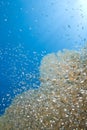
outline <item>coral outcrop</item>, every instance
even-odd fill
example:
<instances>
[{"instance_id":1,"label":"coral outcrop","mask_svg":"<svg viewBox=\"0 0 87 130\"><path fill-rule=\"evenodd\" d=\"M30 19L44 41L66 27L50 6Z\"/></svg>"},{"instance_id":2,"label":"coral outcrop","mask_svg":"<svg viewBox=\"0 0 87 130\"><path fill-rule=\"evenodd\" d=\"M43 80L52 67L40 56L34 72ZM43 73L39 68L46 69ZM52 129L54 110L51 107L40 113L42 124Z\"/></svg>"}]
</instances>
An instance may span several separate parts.
<instances>
[{"instance_id":1,"label":"coral outcrop","mask_svg":"<svg viewBox=\"0 0 87 130\"><path fill-rule=\"evenodd\" d=\"M81 52L75 51L65 50L62 52L55 53L46 55L42 60L41 62L40 71L40 77L41 83L40 87L36 90L31 90L27 91L20 95L15 98L10 107L6 110L5 114L1 117L0 118L0 130L86 130L87 128L87 53L87 49L86 47L81 50Z\"/></svg>"}]
</instances>

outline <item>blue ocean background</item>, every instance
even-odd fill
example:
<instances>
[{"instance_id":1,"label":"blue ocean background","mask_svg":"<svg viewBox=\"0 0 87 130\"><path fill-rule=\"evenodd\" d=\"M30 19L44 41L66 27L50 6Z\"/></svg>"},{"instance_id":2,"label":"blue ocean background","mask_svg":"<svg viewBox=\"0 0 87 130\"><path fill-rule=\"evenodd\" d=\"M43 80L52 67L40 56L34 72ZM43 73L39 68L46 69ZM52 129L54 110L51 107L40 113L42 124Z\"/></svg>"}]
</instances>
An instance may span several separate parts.
<instances>
[{"instance_id":1,"label":"blue ocean background","mask_svg":"<svg viewBox=\"0 0 87 130\"><path fill-rule=\"evenodd\" d=\"M38 1L32 0L14 0L16 1L8 0L0 0L0 116L4 113L6 108L10 105L15 96L29 89L36 89L40 86L39 75L39 68L41 60L43 56L49 53L56 52L60 50L67 49L76 49L76 50L82 47L87 41L87 0L60 0L62 1L56 0L36 0Z\"/></svg>"}]
</instances>

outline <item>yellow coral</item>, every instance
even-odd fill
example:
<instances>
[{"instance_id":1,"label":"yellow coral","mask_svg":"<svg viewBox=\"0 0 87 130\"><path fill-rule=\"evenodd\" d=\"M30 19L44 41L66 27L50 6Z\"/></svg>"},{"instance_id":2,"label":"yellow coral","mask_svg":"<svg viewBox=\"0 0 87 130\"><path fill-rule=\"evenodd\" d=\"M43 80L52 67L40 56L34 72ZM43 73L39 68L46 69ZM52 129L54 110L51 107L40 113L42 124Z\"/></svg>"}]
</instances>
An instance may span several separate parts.
<instances>
[{"instance_id":1,"label":"yellow coral","mask_svg":"<svg viewBox=\"0 0 87 130\"><path fill-rule=\"evenodd\" d=\"M85 130L87 129L87 59L86 57L83 61L82 59L83 53L81 53L74 51L64 50L63 52L59 52L56 54L50 54L45 56L42 60L40 68L40 77L41 83L40 87L36 90L31 90L27 91L15 98L11 106L7 109L5 113L0 119L0 130L29 130L80 130L82 129Z\"/></svg>"}]
</instances>

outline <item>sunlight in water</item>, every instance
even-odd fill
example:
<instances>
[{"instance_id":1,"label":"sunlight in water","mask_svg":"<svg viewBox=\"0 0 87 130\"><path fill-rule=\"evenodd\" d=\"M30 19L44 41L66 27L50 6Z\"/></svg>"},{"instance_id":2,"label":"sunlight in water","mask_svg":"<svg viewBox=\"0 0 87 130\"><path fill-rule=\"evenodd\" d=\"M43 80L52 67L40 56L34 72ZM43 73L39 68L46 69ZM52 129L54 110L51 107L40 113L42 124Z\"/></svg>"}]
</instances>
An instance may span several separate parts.
<instances>
[{"instance_id":1,"label":"sunlight in water","mask_svg":"<svg viewBox=\"0 0 87 130\"><path fill-rule=\"evenodd\" d=\"M87 12L87 0L78 0L78 1L81 5L82 11L86 13L87 13L86 10Z\"/></svg>"}]
</instances>

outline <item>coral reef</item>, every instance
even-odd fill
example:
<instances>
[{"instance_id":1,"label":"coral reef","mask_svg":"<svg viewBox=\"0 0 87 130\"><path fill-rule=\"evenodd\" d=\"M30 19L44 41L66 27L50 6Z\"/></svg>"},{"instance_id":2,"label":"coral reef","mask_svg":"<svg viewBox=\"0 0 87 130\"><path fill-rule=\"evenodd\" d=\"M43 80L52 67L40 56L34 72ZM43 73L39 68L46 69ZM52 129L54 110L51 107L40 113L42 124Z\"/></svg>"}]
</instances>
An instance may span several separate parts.
<instances>
[{"instance_id":1,"label":"coral reef","mask_svg":"<svg viewBox=\"0 0 87 130\"><path fill-rule=\"evenodd\" d=\"M31 90L27 91L20 95L15 98L10 107L6 110L5 114L1 117L0 118L0 130L86 130L87 128L87 52L87 47L85 47L80 51L82 52L67 50L63 50L63 52L60 52L46 55L42 60L41 62L40 71L40 77L41 83L40 87L36 90Z\"/></svg>"}]
</instances>

